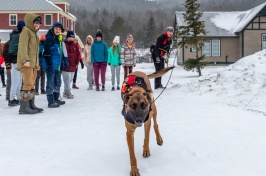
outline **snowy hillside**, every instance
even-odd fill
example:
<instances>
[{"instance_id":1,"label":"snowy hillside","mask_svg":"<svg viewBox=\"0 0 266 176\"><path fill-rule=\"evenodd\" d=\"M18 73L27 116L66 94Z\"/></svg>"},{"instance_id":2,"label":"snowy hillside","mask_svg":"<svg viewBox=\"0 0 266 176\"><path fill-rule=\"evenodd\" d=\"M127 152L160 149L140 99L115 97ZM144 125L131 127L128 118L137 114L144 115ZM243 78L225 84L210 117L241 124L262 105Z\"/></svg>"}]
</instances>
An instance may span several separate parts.
<instances>
[{"instance_id":1,"label":"snowy hillside","mask_svg":"<svg viewBox=\"0 0 266 176\"><path fill-rule=\"evenodd\" d=\"M178 66L173 70L173 74L167 88L156 102L158 113L158 124L164 142L163 146L157 146L155 136L152 128L150 143L151 156L147 158L142 158L143 134L143 127L136 130L135 137L135 151L141 176L265 176L266 170L266 129L265 104L266 94L265 85L266 51L261 51L227 67L206 67L203 71L203 76L199 78L197 73L189 72ZM65 100L66 104L57 109L48 109L45 95L36 96L36 104L44 109L44 112L36 115L18 115L18 107L8 107L5 98L5 88L0 88L1 95L0 100L0 176L122 176L129 175L130 167L128 150L125 132L124 120L121 114L122 104L120 91L111 91L110 68L107 68L107 75L106 92L87 91L85 70L79 69L77 84L81 89L71 91L75 96L73 100ZM135 70L142 71L148 74L154 71L153 63L145 63L136 65ZM165 85L170 76L170 72L163 77L163 84ZM155 90L154 94L156 98L162 90ZM152 86L155 80L151 80ZM169 63L173 63L173 58Z\"/></svg>"}]
</instances>

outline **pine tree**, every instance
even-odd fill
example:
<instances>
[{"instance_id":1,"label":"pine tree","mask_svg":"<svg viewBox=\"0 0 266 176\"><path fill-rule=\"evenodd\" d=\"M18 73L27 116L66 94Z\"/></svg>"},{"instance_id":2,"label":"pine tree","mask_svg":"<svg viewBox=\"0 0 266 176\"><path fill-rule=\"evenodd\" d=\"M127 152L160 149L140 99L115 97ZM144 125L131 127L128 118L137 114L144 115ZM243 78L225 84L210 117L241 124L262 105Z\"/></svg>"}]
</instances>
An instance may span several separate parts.
<instances>
[{"instance_id":1,"label":"pine tree","mask_svg":"<svg viewBox=\"0 0 266 176\"><path fill-rule=\"evenodd\" d=\"M199 56L199 51L202 49L204 41L204 37L207 33L205 28L204 21L200 21L201 15L202 17L202 12L199 11L200 3L199 5L198 0L186 0L184 4L186 10L183 14L184 22L187 25L183 26L179 26L178 29L178 36L183 38L182 39L182 40L178 42L178 46L184 47L186 45L191 46L189 47L195 48L196 52L194 53L196 54L195 58L189 58L185 61L184 65L184 69L188 71L196 69L196 70L199 74L200 77L201 75L201 69L202 69L208 64L203 60L205 59L205 55Z\"/></svg>"},{"instance_id":2,"label":"pine tree","mask_svg":"<svg viewBox=\"0 0 266 176\"><path fill-rule=\"evenodd\" d=\"M156 28L156 23L153 16L150 16L149 20L148 21L146 27L145 25L144 39L143 37L144 42L144 46L147 47L148 47L155 42L156 42L156 37L157 33Z\"/></svg>"}]
</instances>

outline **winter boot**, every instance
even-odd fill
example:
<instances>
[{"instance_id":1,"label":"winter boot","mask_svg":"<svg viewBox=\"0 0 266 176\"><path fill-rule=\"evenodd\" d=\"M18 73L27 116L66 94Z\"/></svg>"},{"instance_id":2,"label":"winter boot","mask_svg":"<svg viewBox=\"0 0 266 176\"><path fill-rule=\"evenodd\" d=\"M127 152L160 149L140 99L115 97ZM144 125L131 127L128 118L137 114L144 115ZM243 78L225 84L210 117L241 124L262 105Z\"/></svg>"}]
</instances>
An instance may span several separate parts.
<instances>
[{"instance_id":1,"label":"winter boot","mask_svg":"<svg viewBox=\"0 0 266 176\"><path fill-rule=\"evenodd\" d=\"M117 90L120 90L120 88L121 87L117 86Z\"/></svg>"},{"instance_id":2,"label":"winter boot","mask_svg":"<svg viewBox=\"0 0 266 176\"><path fill-rule=\"evenodd\" d=\"M79 87L77 87L75 83L73 83L72 88L75 89L79 89Z\"/></svg>"},{"instance_id":3,"label":"winter boot","mask_svg":"<svg viewBox=\"0 0 266 176\"><path fill-rule=\"evenodd\" d=\"M31 91L23 91L23 89L20 93L20 105L19 114L35 114L39 112L36 110L31 109L30 104L29 100L30 101L33 98L30 92Z\"/></svg>"},{"instance_id":4,"label":"winter boot","mask_svg":"<svg viewBox=\"0 0 266 176\"><path fill-rule=\"evenodd\" d=\"M56 108L60 107L60 104L56 103L54 100L54 96L52 93L51 95L47 95L48 105L49 108Z\"/></svg>"},{"instance_id":5,"label":"winter boot","mask_svg":"<svg viewBox=\"0 0 266 176\"><path fill-rule=\"evenodd\" d=\"M96 91L99 91L100 90L99 87L96 87Z\"/></svg>"},{"instance_id":6,"label":"winter boot","mask_svg":"<svg viewBox=\"0 0 266 176\"><path fill-rule=\"evenodd\" d=\"M115 91L115 88L113 86L111 90L114 91Z\"/></svg>"},{"instance_id":7,"label":"winter boot","mask_svg":"<svg viewBox=\"0 0 266 176\"><path fill-rule=\"evenodd\" d=\"M41 94L46 94L46 91L43 89L41 89Z\"/></svg>"},{"instance_id":8,"label":"winter boot","mask_svg":"<svg viewBox=\"0 0 266 176\"><path fill-rule=\"evenodd\" d=\"M59 100L59 93L55 92L53 92L54 97L54 101L58 104L63 105L65 104L65 101L63 101Z\"/></svg>"},{"instance_id":9,"label":"winter boot","mask_svg":"<svg viewBox=\"0 0 266 176\"><path fill-rule=\"evenodd\" d=\"M74 98L74 94L73 96L70 91L68 92L64 92L65 98L69 99L73 99Z\"/></svg>"},{"instance_id":10,"label":"winter boot","mask_svg":"<svg viewBox=\"0 0 266 176\"><path fill-rule=\"evenodd\" d=\"M102 91L105 91L105 86L102 86Z\"/></svg>"},{"instance_id":11,"label":"winter boot","mask_svg":"<svg viewBox=\"0 0 266 176\"><path fill-rule=\"evenodd\" d=\"M31 90L31 93L33 97L30 101L29 99L30 104L30 108L34 110L38 110L36 111L41 112L44 110L41 108L39 108L35 106L35 99L34 90Z\"/></svg>"}]
</instances>

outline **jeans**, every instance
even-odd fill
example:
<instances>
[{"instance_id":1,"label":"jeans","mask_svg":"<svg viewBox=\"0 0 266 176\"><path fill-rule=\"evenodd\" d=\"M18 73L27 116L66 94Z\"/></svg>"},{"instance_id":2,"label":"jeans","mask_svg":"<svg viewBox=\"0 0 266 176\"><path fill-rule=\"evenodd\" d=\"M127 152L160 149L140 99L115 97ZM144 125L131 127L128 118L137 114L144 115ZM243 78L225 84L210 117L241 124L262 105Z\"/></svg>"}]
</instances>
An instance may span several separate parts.
<instances>
[{"instance_id":1,"label":"jeans","mask_svg":"<svg viewBox=\"0 0 266 176\"><path fill-rule=\"evenodd\" d=\"M39 86L40 80L41 78L41 90L44 90L45 84L45 69L41 68L41 69L37 71L37 74L35 86L35 91L38 92L39 90Z\"/></svg>"},{"instance_id":2,"label":"jeans","mask_svg":"<svg viewBox=\"0 0 266 176\"><path fill-rule=\"evenodd\" d=\"M53 72L50 72L46 71L46 76L47 80L46 85L46 91L47 99L49 103L54 101L54 96L53 92L60 93L61 81L61 71L53 70Z\"/></svg>"}]
</instances>

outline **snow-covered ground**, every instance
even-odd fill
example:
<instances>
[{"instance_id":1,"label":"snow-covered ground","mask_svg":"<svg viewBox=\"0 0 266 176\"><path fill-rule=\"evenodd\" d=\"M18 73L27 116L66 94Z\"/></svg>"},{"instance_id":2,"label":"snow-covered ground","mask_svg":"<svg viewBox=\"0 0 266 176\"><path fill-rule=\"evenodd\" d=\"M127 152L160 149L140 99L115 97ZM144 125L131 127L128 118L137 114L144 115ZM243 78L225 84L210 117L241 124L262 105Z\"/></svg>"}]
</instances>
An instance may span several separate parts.
<instances>
[{"instance_id":1,"label":"snow-covered ground","mask_svg":"<svg viewBox=\"0 0 266 176\"><path fill-rule=\"evenodd\" d=\"M178 65L174 70L170 81L166 89L156 102L158 109L158 123L164 142L163 146L157 146L155 136L152 128L150 144L151 158L142 158L142 151L144 131L142 127L135 132L135 150L141 176L266 176L266 115L265 103L266 95L266 50L245 58L234 64L227 67L206 67L203 71L203 76L199 78L197 73L187 72ZM8 107L5 98L5 88L0 88L1 95L0 100L0 176L122 176L129 175L130 167L128 150L126 141L124 120L121 114L122 102L119 91L111 91L110 67L107 71L106 92L87 91L85 70L79 70L77 84L81 89L71 91L75 96L73 100L65 100L66 104L57 109L48 109L45 95L36 96L36 104L44 109L44 112L36 115L18 115L18 107ZM135 70L142 71L148 74L153 72L154 68L152 63L136 65ZM171 71L162 78L164 86L171 75ZM155 98L162 90L155 90ZM155 80L151 80L152 86Z\"/></svg>"}]
</instances>

